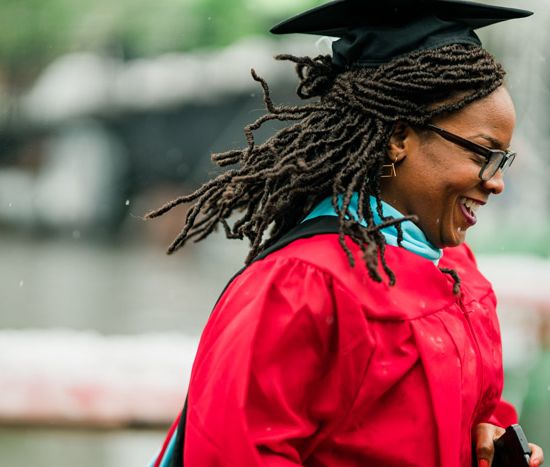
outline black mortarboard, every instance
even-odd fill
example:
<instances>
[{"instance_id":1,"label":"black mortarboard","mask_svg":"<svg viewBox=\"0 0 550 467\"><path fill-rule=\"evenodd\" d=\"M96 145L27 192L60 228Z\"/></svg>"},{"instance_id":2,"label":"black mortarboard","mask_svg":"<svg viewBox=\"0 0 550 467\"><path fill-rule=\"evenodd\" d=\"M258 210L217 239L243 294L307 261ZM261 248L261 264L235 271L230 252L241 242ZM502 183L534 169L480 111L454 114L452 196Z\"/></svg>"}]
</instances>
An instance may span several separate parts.
<instances>
[{"instance_id":1,"label":"black mortarboard","mask_svg":"<svg viewBox=\"0 0 550 467\"><path fill-rule=\"evenodd\" d=\"M340 66L355 66L374 67L388 62L394 58L416 51L431 49L454 43L463 43L481 45L481 41L473 30L506 20L530 16L532 12L524 10L488 5L461 0L335 0L319 7L312 9L287 20L272 28L271 32L276 34L301 33L339 37L333 44L333 62Z\"/></svg>"}]
</instances>

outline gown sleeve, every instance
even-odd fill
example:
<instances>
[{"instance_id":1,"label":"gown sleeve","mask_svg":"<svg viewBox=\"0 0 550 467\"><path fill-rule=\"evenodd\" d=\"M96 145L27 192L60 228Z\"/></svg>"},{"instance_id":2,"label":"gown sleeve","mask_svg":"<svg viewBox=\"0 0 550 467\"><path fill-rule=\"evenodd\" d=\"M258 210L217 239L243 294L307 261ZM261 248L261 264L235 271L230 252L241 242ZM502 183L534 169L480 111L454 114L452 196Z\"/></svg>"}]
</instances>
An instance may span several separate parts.
<instances>
[{"instance_id":1,"label":"gown sleeve","mask_svg":"<svg viewBox=\"0 0 550 467\"><path fill-rule=\"evenodd\" d=\"M514 406L510 403L502 399L501 399L492 414L488 421L488 423L505 428L513 424L518 423L518 417L517 412Z\"/></svg>"},{"instance_id":2,"label":"gown sleeve","mask_svg":"<svg viewBox=\"0 0 550 467\"><path fill-rule=\"evenodd\" d=\"M373 345L369 341L366 322L352 297L336 284L330 274L301 261L286 258L268 259L253 264L232 282L216 306L203 334L191 376L185 448L185 465L194 466L289 466L302 465L302 460L350 409L358 391L360 375L364 374L369 348ZM364 358L355 358L359 351Z\"/></svg>"}]
</instances>

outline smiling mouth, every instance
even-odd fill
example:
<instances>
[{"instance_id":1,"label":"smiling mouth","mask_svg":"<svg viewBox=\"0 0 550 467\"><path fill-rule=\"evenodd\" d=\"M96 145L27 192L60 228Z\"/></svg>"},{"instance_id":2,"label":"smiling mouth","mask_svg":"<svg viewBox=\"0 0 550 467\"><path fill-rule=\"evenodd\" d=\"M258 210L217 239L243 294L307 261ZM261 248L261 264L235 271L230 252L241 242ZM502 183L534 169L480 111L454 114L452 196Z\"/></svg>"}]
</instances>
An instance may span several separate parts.
<instances>
[{"instance_id":1,"label":"smiling mouth","mask_svg":"<svg viewBox=\"0 0 550 467\"><path fill-rule=\"evenodd\" d=\"M477 218L476 214L481 204L475 200L465 197L460 198L460 207L463 214L466 219L467 223L471 226L475 225L477 222Z\"/></svg>"}]
</instances>

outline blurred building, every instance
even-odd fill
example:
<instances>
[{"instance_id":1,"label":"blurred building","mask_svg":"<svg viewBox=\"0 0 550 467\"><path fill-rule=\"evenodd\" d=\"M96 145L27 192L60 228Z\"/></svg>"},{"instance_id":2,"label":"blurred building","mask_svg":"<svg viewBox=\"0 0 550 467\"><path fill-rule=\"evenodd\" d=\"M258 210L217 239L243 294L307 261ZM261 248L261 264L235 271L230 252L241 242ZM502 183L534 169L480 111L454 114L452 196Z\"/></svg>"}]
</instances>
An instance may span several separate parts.
<instances>
[{"instance_id":1,"label":"blurred building","mask_svg":"<svg viewBox=\"0 0 550 467\"><path fill-rule=\"evenodd\" d=\"M153 200L159 200L152 192L168 187L167 191L178 192L189 190L208 178L216 168L210 163L210 154L245 145L242 128L265 112L260 85L251 78L249 71L252 65L269 80L274 95L285 102L295 102L292 65L277 63L273 58L280 46L264 39L245 39L224 50L170 55L124 62L90 53L81 53L63 56L46 68L29 91L13 102L10 114L4 119L0 147L0 225L43 231L89 232L103 236L117 233L133 202L151 195ZM312 44L292 42L293 50L312 49ZM260 140L274 130L268 125L257 133Z\"/></svg>"}]
</instances>

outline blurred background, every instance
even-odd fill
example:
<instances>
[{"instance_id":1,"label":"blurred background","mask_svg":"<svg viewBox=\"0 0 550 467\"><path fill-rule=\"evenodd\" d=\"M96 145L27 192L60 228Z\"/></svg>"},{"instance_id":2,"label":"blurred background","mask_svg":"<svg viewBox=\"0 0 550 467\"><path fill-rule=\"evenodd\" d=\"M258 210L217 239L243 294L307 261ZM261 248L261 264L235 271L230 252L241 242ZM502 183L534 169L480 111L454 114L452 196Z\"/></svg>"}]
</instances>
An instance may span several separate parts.
<instances>
[{"instance_id":1,"label":"blurred background","mask_svg":"<svg viewBox=\"0 0 550 467\"><path fill-rule=\"evenodd\" d=\"M143 214L182 193L188 192L217 172L210 160L210 153L244 146L243 127L264 113L260 87L249 77L252 66L271 83L275 102L295 103L293 66L271 59L278 53L318 55L315 37L271 37L266 31L279 20L322 2L314 0L132 0L81 2L74 0L0 0L0 464L12 466L146 466L161 444L166 430L182 404L198 337L211 308L226 282L241 266L248 246L218 235L167 258L163 251L182 226L185 206L155 221L143 221ZM550 201L550 60L550 5L547 0L488 2L535 10L535 17L498 25L480 33L485 45L508 69L508 85L518 110L518 125L513 145L519 155L508 176L506 192L481 211L480 221L468 238L479 258L480 267L493 282L499 297L507 379L504 395L518 406L527 435L550 451ZM261 140L277 128L268 124L257 136Z\"/></svg>"}]
</instances>

